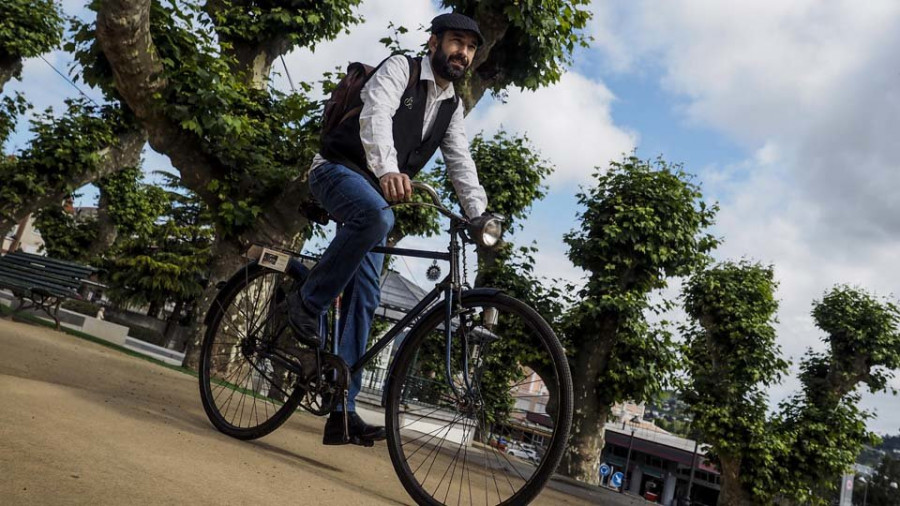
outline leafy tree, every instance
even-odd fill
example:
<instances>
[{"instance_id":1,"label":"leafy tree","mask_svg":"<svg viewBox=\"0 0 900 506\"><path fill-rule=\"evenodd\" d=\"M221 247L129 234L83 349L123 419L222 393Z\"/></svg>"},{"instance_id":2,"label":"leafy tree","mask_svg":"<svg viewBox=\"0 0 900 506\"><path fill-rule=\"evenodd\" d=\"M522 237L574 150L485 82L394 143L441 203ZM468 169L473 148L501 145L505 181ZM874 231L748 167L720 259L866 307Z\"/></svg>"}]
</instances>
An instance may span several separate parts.
<instances>
[{"instance_id":1,"label":"leafy tree","mask_svg":"<svg viewBox=\"0 0 900 506\"><path fill-rule=\"evenodd\" d=\"M569 295L571 287L563 287L559 280L548 280L535 274L535 261L534 254L538 251L535 246L516 248L512 242L505 242L496 253L493 263L489 266L480 265L479 278L485 285L501 289L507 294L529 304L550 324L551 328L558 329L562 325L566 310L572 303L572 299ZM552 365L544 354L536 354L532 351L538 348L538 344L530 342L530 337L505 341L502 349L492 349L501 363L520 363L526 365L540 376L547 386L551 396L547 403L547 410L549 414L555 411L557 400L554 395L556 391L555 376ZM500 376L495 379L505 381L496 389L505 391L512 382L511 376ZM570 344L562 333L558 335L566 348ZM523 329L519 335L532 336ZM507 371L509 375L520 371Z\"/></svg>"},{"instance_id":2,"label":"leafy tree","mask_svg":"<svg viewBox=\"0 0 900 506\"><path fill-rule=\"evenodd\" d=\"M145 236L149 235L156 224L156 220L162 215L168 199L167 195L162 188L142 182L142 170L138 167L128 167L97 181L99 195L97 224L97 235L88 253L89 257L101 257L109 251L118 237Z\"/></svg>"},{"instance_id":3,"label":"leafy tree","mask_svg":"<svg viewBox=\"0 0 900 506\"><path fill-rule=\"evenodd\" d=\"M686 340L684 352L688 377L685 384L683 396L701 440L711 445L711 453L722 471L722 484L719 505L749 505L771 502L767 494L772 485L773 453L779 450L781 442L772 432L766 416L767 402L766 388L778 382L789 364L780 357L774 326L778 304L774 296L776 286L773 268L745 261L722 263L692 276L683 290L684 307L692 322L682 330ZM754 473L753 480L746 477L746 473Z\"/></svg>"},{"instance_id":4,"label":"leafy tree","mask_svg":"<svg viewBox=\"0 0 900 506\"><path fill-rule=\"evenodd\" d=\"M547 160L543 160L525 135L516 135L500 130L487 140L482 133L477 134L472 141L470 147L471 154L479 172L479 179L488 194L490 210L505 216L504 227L508 233L521 228L521 223L527 216L534 202L543 199L546 194L545 180L555 169ZM498 260L497 256L504 248L485 248L479 247L477 251L479 263L479 274L475 281L476 286L484 286L488 284L484 276ZM438 175L444 199L458 206L459 204L451 182L443 168L443 161L438 162Z\"/></svg>"},{"instance_id":5,"label":"leafy tree","mask_svg":"<svg viewBox=\"0 0 900 506\"><path fill-rule=\"evenodd\" d=\"M574 264L588 272L587 284L577 293L580 300L568 315L565 333L571 344L574 397L577 404L569 446L560 471L583 481L597 483L597 469L603 444L603 427L615 402L648 400L661 391L666 377L675 367L674 347L669 332L663 327L649 325L643 313L652 309L649 299L652 292L666 287L668 277L686 275L707 263L707 254L719 241L703 231L712 224L717 207L704 204L699 188L678 165L670 165L660 159L650 162L628 155L620 162L612 162L607 172L599 170L594 174L596 185L578 194L579 203L586 209L579 215L581 226L563 238L569 246L568 256Z\"/></svg>"},{"instance_id":6,"label":"leafy tree","mask_svg":"<svg viewBox=\"0 0 900 506\"><path fill-rule=\"evenodd\" d=\"M861 289L840 285L825 294L821 301L814 302L812 314L817 326L827 334L823 341L829 346L825 353L809 351L801 364L802 392L783 403L775 422L776 430L784 437L789 448L775 468L779 470L780 493L795 500L817 504L826 504L837 485L839 476L853 465L864 443L871 443L875 438L866 428L866 421L872 416L858 407L861 387L874 393L890 390L888 383L894 371L900 367L900 334L898 330L900 311L895 302L877 297Z\"/></svg>"},{"instance_id":7,"label":"leafy tree","mask_svg":"<svg viewBox=\"0 0 900 506\"><path fill-rule=\"evenodd\" d=\"M181 186L178 177L157 171L157 176L163 178L167 189L165 210L154 227L146 228L135 228L133 234L127 238L107 264L110 289L108 293L114 301L142 304L150 304L149 314L154 317L169 302L173 302L175 307L168 319L166 334L169 338L176 324L193 307L205 288L213 238L210 214L200 198Z\"/></svg>"},{"instance_id":8,"label":"leafy tree","mask_svg":"<svg viewBox=\"0 0 900 506\"><path fill-rule=\"evenodd\" d=\"M53 0L4 0L0 5L0 92L2 92L5 83L11 79L20 77L22 66L22 59L37 56L56 47L61 40L63 28L63 20L60 6Z\"/></svg>"},{"instance_id":9,"label":"leafy tree","mask_svg":"<svg viewBox=\"0 0 900 506\"><path fill-rule=\"evenodd\" d=\"M92 264L92 259L89 254L92 243L97 235L98 226L97 219L91 218L78 220L72 213L66 211L61 203L43 208L35 216L35 227L40 233L44 243L43 250L50 257L57 259Z\"/></svg>"},{"instance_id":10,"label":"leafy tree","mask_svg":"<svg viewBox=\"0 0 900 506\"><path fill-rule=\"evenodd\" d=\"M31 131L34 137L30 144L15 156L0 158L0 178L4 183L0 188L0 231L6 231L27 216L49 206L58 206L63 200L85 184L113 173L122 167L137 165L145 137L143 133L134 129L123 111L113 106L96 106L79 99L68 100L66 113L57 116L49 109L31 120Z\"/></svg>"},{"instance_id":11,"label":"leafy tree","mask_svg":"<svg viewBox=\"0 0 900 506\"><path fill-rule=\"evenodd\" d=\"M47 254L54 258L76 261L102 266L105 257L118 255L116 238L120 242L129 240L134 236L146 236L151 233L167 205L168 198L163 189L143 182L141 169L131 166L98 181L99 199L96 216L77 217L60 203L54 203L37 212L35 226L41 233ZM71 196L67 201L71 205Z\"/></svg>"},{"instance_id":12,"label":"leafy tree","mask_svg":"<svg viewBox=\"0 0 900 506\"><path fill-rule=\"evenodd\" d=\"M316 150L318 105L301 95L281 96L260 86L270 73L267 63L292 48L335 36L356 19L351 12L356 0L334 0L310 3L285 0L208 2L203 7L192 1L181 2L178 9L167 2L108 0L97 4L96 40L89 24L80 29L78 52L88 81L107 88L110 96L120 97L148 132L151 147L169 156L185 184L208 204L218 232L211 273L213 285L234 271L241 261L239 253L250 243L282 244L290 241L308 225L295 211L308 192L304 176L296 177ZM511 84L534 88L557 80L589 17L585 0L567 0L542 7L533 2L455 2L446 4L473 15L485 29L489 42L473 61L478 78L464 86L467 110L474 106L487 88L497 91ZM189 353L186 363L193 366L197 354ZM220 35L218 41L209 34L213 31Z\"/></svg>"},{"instance_id":13,"label":"leafy tree","mask_svg":"<svg viewBox=\"0 0 900 506\"><path fill-rule=\"evenodd\" d=\"M216 231L210 289L204 295L205 304L212 298L216 282L230 275L243 261L240 255L252 243L288 244L309 224L298 212L298 204L306 199L308 190L303 170L317 149L319 104L305 97L311 86L302 83L302 93L287 96L265 88L272 60L296 46L332 37L355 19L352 10L359 0L334 0L322 2L267 1L177 2L110 1L94 4L98 12L96 24L80 24L74 47L88 83L104 88L108 96L120 99L147 131L152 149L168 156L186 186L206 203ZM190 350L185 364L194 365L198 354Z\"/></svg>"},{"instance_id":14,"label":"leafy tree","mask_svg":"<svg viewBox=\"0 0 900 506\"><path fill-rule=\"evenodd\" d=\"M18 117L31 108L29 104L21 93L17 93L12 97L3 97L0 100L0 147L4 146L3 145L15 129Z\"/></svg>"}]
</instances>

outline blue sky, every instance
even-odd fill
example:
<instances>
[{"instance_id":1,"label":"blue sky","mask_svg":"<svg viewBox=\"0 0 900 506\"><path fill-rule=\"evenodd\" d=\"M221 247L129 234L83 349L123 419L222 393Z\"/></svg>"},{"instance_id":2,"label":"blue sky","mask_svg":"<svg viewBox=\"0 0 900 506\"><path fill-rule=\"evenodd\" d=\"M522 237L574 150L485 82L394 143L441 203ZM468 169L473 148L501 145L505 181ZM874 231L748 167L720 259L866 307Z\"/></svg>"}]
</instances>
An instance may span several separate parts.
<instances>
[{"instance_id":1,"label":"blue sky","mask_svg":"<svg viewBox=\"0 0 900 506\"><path fill-rule=\"evenodd\" d=\"M470 136L482 130L489 134L499 129L528 134L535 147L557 167L547 198L536 206L517 241L539 244L538 269L548 277L578 282L582 274L567 261L561 235L577 226L575 194L579 185L588 184L593 169L636 147L641 158L661 156L697 175L707 197L722 205L715 231L726 241L716 254L719 260L747 258L773 264L779 284L778 340L785 354L797 360L807 348L822 349L821 336L809 315L812 301L838 282L857 285L883 295L895 293L900 277L895 261L900 253L900 209L895 188L900 187L900 144L893 140L900 126L900 94L896 58L900 45L900 4L891 0L793 0L738 0L727 2L713 0L595 1L589 33L595 38L590 48L579 50L572 69L557 84L533 93L511 89L506 105L484 98L466 121ZM388 21L414 28L427 23L440 9L430 0L364 0L361 10L368 22L334 41L320 44L315 53L296 51L285 58L293 80L314 80L323 72L351 61L377 62L386 55L377 40L387 34ZM40 59L26 61L24 82L9 88L23 90L38 107L61 104L63 98L77 93ZM880 433L900 431L900 400L890 395L865 396L864 407L878 412L870 427ZM774 403L797 389L797 381L791 377L771 391ZM166 158L149 152L144 166L149 169L167 168ZM401 39L407 47L419 47L425 35L414 30ZM28 136L22 127L5 149L23 146ZM69 57L57 51L46 58L66 70ZM63 2L69 14L84 13L83 1ZM409 275L423 282L424 267L410 262ZM440 247L438 242L412 238L407 244ZM275 86L289 90L285 77L274 77ZM87 203L93 194L87 190L82 200ZM667 294L677 294L677 280Z\"/></svg>"}]
</instances>

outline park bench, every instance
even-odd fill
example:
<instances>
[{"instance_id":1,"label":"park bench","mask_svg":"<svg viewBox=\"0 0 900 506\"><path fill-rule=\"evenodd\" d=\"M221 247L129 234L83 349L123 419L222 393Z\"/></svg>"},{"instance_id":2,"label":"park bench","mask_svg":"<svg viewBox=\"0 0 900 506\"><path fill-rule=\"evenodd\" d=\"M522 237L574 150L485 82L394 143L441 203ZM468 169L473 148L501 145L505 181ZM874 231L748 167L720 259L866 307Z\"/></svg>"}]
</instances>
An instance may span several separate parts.
<instances>
[{"instance_id":1,"label":"park bench","mask_svg":"<svg viewBox=\"0 0 900 506\"><path fill-rule=\"evenodd\" d=\"M52 259L47 257L16 251L0 257L0 288L9 289L20 302L13 313L33 308L43 311L55 321L57 331L60 327L60 321L58 317L59 306L65 299L82 299L79 290L86 283L93 284L87 279L99 269L71 262Z\"/></svg>"}]
</instances>

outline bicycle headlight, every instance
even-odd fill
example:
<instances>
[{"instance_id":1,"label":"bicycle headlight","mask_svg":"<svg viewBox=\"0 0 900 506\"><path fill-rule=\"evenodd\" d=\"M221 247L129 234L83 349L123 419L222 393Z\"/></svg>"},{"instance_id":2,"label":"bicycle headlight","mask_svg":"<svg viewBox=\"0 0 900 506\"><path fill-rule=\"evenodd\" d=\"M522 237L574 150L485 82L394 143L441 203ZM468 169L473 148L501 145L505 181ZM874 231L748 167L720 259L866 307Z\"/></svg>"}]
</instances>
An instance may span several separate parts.
<instances>
[{"instance_id":1,"label":"bicycle headlight","mask_svg":"<svg viewBox=\"0 0 900 506\"><path fill-rule=\"evenodd\" d=\"M502 234L502 224L501 220L495 217L491 217L485 221L479 233L481 244L488 247L492 247L498 243Z\"/></svg>"}]
</instances>

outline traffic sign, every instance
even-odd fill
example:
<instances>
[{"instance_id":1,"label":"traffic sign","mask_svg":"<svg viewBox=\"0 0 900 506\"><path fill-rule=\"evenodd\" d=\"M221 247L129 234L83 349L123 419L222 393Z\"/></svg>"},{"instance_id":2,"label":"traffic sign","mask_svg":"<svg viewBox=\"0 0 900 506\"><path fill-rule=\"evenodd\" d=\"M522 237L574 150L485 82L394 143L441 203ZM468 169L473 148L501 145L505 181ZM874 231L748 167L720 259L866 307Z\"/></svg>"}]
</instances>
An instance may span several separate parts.
<instances>
[{"instance_id":1,"label":"traffic sign","mask_svg":"<svg viewBox=\"0 0 900 506\"><path fill-rule=\"evenodd\" d=\"M624 474L621 472L617 472L612 475L610 480L610 484L614 487L619 489L621 487L624 479Z\"/></svg>"},{"instance_id":2,"label":"traffic sign","mask_svg":"<svg viewBox=\"0 0 900 506\"><path fill-rule=\"evenodd\" d=\"M600 464L599 472L601 476L601 477L605 477L609 475L611 471L611 470L610 466L605 463Z\"/></svg>"}]
</instances>

